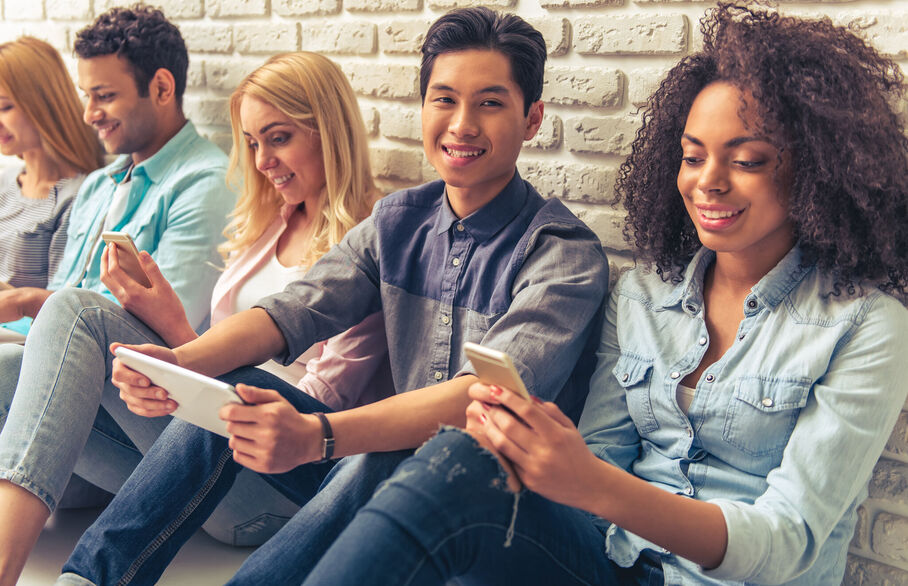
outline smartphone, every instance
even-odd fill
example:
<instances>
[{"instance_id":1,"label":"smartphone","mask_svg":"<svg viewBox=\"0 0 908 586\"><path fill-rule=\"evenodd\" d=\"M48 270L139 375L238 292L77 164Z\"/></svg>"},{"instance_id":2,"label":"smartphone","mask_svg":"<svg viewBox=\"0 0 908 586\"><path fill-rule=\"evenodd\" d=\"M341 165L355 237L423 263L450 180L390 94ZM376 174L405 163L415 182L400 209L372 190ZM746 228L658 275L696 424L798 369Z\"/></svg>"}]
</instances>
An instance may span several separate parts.
<instances>
[{"instance_id":1,"label":"smartphone","mask_svg":"<svg viewBox=\"0 0 908 586\"><path fill-rule=\"evenodd\" d=\"M530 396L511 359L507 353L489 348L470 342L465 342L463 348L465 353L472 363L481 382L485 384L504 387L516 393L529 400Z\"/></svg>"},{"instance_id":2,"label":"smartphone","mask_svg":"<svg viewBox=\"0 0 908 586\"><path fill-rule=\"evenodd\" d=\"M121 346L116 349L115 354L124 364L149 378L154 385L164 388L178 406L173 415L188 422L228 438L226 423L218 417L219 408L229 403L244 403L232 385L167 362Z\"/></svg>"},{"instance_id":3,"label":"smartphone","mask_svg":"<svg viewBox=\"0 0 908 586\"><path fill-rule=\"evenodd\" d=\"M126 273L134 280L147 288L151 288L152 284L142 269L138 257L139 252L131 236L124 232L106 231L101 234L102 240L106 243L112 243L116 244L119 250L118 259L119 263Z\"/></svg>"}]
</instances>

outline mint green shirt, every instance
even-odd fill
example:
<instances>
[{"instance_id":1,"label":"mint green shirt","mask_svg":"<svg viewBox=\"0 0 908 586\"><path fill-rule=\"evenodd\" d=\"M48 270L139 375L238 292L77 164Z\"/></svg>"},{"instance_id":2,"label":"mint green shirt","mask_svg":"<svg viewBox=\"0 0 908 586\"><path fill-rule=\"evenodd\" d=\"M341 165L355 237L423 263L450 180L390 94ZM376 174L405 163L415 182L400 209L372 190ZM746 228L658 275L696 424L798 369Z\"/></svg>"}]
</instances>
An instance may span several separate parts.
<instances>
[{"instance_id":1,"label":"mint green shirt","mask_svg":"<svg viewBox=\"0 0 908 586\"><path fill-rule=\"evenodd\" d=\"M227 158L219 148L199 135L190 121L155 154L133 168L123 214L109 229L127 232L134 238L137 248L150 253L182 302L190 322L196 329L207 322L212 289L218 276L216 266L222 264L215 247L222 241L228 213L235 204L235 194L227 188L225 181ZM100 259L103 248L95 245L118 184L124 177L130 162L129 155L123 155L110 165L89 175L82 185L72 206L67 242L62 261L47 287L53 291L68 285L79 286L113 297L100 280Z\"/></svg>"}]
</instances>

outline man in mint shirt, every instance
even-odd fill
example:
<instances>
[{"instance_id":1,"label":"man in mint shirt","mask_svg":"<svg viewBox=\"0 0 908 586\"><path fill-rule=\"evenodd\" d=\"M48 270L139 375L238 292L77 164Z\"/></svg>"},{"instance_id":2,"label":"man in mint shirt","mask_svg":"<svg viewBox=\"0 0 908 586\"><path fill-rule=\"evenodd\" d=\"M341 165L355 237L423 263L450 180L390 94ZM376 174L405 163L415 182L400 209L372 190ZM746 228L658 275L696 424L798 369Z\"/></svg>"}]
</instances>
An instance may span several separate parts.
<instances>
[{"instance_id":1,"label":"man in mint shirt","mask_svg":"<svg viewBox=\"0 0 908 586\"><path fill-rule=\"evenodd\" d=\"M79 33L74 46L78 58L79 86L87 97L84 120L95 128L108 153L122 154L113 164L90 175L81 187L71 211L69 235L63 258L47 289L23 288L0 292L0 323L36 315L51 292L70 285L111 295L100 281L100 257L104 247L98 243L102 229L130 232L138 248L150 252L183 303L191 324L203 326L217 272L210 264L220 261L215 250L235 198L225 187L226 156L214 145L201 137L182 112L182 96L185 88L188 56L181 34L159 11L139 6L134 9L113 8Z\"/></svg>"},{"instance_id":2,"label":"man in mint shirt","mask_svg":"<svg viewBox=\"0 0 908 586\"><path fill-rule=\"evenodd\" d=\"M182 112L182 97L186 84L188 56L180 31L155 8L138 5L128 8L113 8L77 34L74 45L78 61L79 86L86 96L84 121L94 127L108 152L120 154L116 161L86 177L72 206L67 243L61 263L46 289L22 288L0 292L0 323L34 317L25 346L0 343L0 562L0 586L14 583L49 513L59 501L73 471L98 486L114 492L167 421L132 424L117 413L122 407L114 388L105 381L110 368L109 339L161 340L156 333L118 304L101 280L102 231L129 232L138 248L150 253L182 304L193 327L204 328L220 259L215 249L236 199L225 184L227 158L216 146L201 137ZM15 453L27 444L28 457ZM81 453L92 454L94 459L80 458Z\"/></svg>"}]
</instances>

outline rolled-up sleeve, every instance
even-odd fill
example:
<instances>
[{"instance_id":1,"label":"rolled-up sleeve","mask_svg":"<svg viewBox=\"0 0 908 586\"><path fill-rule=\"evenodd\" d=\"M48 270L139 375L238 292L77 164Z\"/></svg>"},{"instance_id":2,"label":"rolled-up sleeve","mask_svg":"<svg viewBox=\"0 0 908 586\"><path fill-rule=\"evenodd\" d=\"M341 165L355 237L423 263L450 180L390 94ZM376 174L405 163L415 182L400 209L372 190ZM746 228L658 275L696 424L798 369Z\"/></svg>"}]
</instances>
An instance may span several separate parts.
<instances>
[{"instance_id":1,"label":"rolled-up sleeve","mask_svg":"<svg viewBox=\"0 0 908 586\"><path fill-rule=\"evenodd\" d=\"M278 327L286 341L286 350L274 358L286 366L294 361L313 344L336 335L354 326L381 309L378 257L378 237L371 216L351 229L340 243L333 247L308 270L304 278L289 284L284 291L260 300L256 305L266 311Z\"/></svg>"},{"instance_id":2,"label":"rolled-up sleeve","mask_svg":"<svg viewBox=\"0 0 908 586\"><path fill-rule=\"evenodd\" d=\"M853 327L833 356L825 375L814 384L806 405L801 411L779 466L767 475L767 490L752 504L722 499L711 500L723 511L728 532L727 552L719 567L703 571L709 578L751 581L773 585L790 581L808 569L815 560L833 529L866 485L908 394L908 311L891 297L880 295L868 301L864 319Z\"/></svg>"}]
</instances>

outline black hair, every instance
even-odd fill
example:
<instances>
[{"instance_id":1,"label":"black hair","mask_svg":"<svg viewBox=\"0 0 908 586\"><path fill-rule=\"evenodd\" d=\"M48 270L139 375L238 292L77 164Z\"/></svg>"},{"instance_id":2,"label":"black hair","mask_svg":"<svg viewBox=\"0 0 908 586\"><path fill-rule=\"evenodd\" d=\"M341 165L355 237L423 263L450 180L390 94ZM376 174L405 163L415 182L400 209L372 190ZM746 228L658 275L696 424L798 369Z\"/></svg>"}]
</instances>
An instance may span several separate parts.
<instances>
[{"instance_id":1,"label":"black hair","mask_svg":"<svg viewBox=\"0 0 908 586\"><path fill-rule=\"evenodd\" d=\"M435 21L428 30L422 48L422 59L420 69L420 94L424 100L436 57L441 54L471 49L484 49L497 51L508 57L513 79L520 88L524 98L524 115L528 114L530 105L541 98L544 74L544 66L547 56L545 41L542 34L521 18L512 14L499 13L483 6L452 10Z\"/></svg>"},{"instance_id":2,"label":"black hair","mask_svg":"<svg viewBox=\"0 0 908 586\"><path fill-rule=\"evenodd\" d=\"M876 283L882 290L904 295L908 284L908 141L894 106L906 91L900 68L846 28L836 26L827 18L810 21L744 5L721 3L701 20L704 50L683 59L666 76L643 110L643 123L632 146L632 153L620 168L615 192L628 213L625 236L665 279L680 280L683 269L700 244L694 224L688 216L676 183L682 157L681 136L693 101L703 88L716 81L725 81L753 95L755 107L767 130L778 133L791 157L792 175L788 201L789 215L806 260L833 274L837 288L852 290L863 283Z\"/></svg>"},{"instance_id":3,"label":"black hair","mask_svg":"<svg viewBox=\"0 0 908 586\"><path fill-rule=\"evenodd\" d=\"M143 97L148 96L150 82L157 70L162 68L170 71L174 78L176 100L181 104L186 85L188 62L188 53L183 39L177 27L168 21L161 10L140 3L127 7L115 7L97 17L95 21L78 32L74 44L74 51L79 58L84 59L112 54L126 59L131 66L139 95Z\"/></svg>"}]
</instances>

